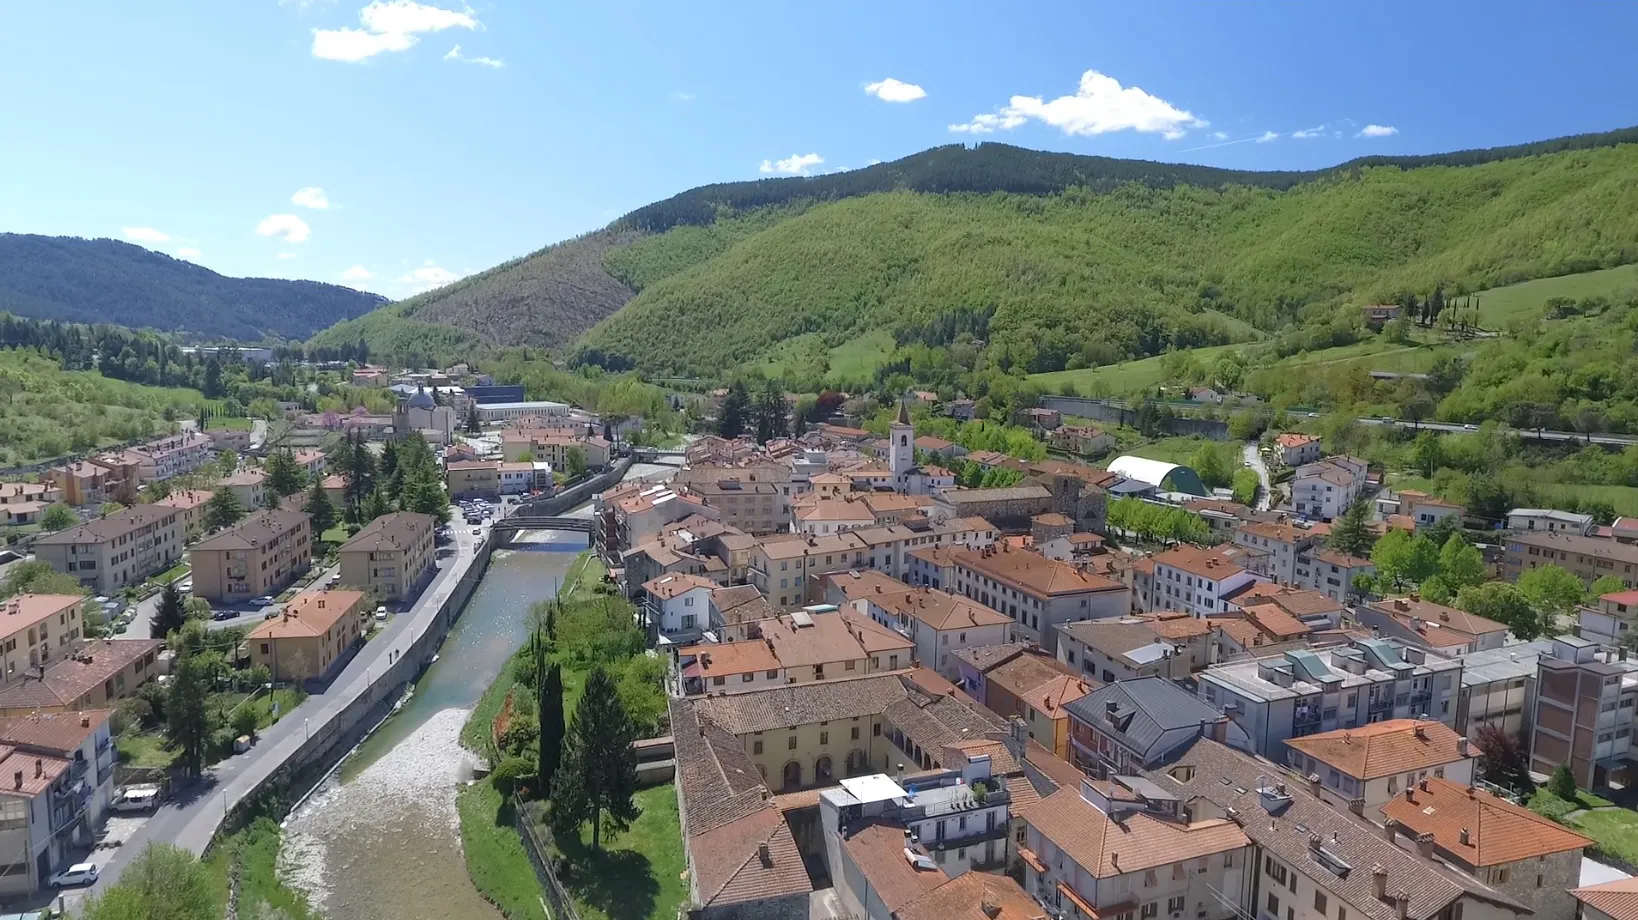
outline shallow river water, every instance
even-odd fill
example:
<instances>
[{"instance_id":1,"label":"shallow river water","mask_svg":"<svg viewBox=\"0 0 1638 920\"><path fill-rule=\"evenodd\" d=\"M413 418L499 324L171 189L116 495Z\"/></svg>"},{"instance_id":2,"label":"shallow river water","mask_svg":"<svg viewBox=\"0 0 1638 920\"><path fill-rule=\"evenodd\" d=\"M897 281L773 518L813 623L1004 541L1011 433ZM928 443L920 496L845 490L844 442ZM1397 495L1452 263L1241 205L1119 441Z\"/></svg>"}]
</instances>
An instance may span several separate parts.
<instances>
[{"instance_id":1,"label":"shallow river water","mask_svg":"<svg viewBox=\"0 0 1638 920\"><path fill-rule=\"evenodd\" d=\"M281 876L304 891L331 920L489 920L503 916L476 893L467 874L461 850L455 804L456 785L471 776L472 758L457 741L468 712L526 636L526 613L531 602L552 597L586 539L582 534L554 532L534 536L542 542L496 552L488 572L409 703L289 819L280 861Z\"/></svg>"}]
</instances>

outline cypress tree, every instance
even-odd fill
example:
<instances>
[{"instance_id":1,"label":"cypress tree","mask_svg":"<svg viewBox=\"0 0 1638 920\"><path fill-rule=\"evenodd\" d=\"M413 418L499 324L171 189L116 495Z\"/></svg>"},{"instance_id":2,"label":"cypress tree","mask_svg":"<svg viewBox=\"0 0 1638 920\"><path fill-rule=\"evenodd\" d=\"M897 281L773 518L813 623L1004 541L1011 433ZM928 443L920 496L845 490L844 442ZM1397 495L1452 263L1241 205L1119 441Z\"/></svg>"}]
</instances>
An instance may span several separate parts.
<instances>
[{"instance_id":1,"label":"cypress tree","mask_svg":"<svg viewBox=\"0 0 1638 920\"><path fill-rule=\"evenodd\" d=\"M636 756L631 746L635 738L635 728L618 695L615 681L603 666L593 668L564 738L561 763L554 776L550 815L556 833L577 835L580 826L589 820L592 825L592 850L599 851L604 824L613 832L625 831L641 812L633 798L637 789Z\"/></svg>"},{"instance_id":2,"label":"cypress tree","mask_svg":"<svg viewBox=\"0 0 1638 920\"><path fill-rule=\"evenodd\" d=\"M540 681L538 708L540 729L538 774L542 797L549 797L552 792L552 781L559 769L565 732L563 705L563 686L560 664L552 663L544 672ZM542 653L539 660L544 664L546 656Z\"/></svg>"}]
</instances>

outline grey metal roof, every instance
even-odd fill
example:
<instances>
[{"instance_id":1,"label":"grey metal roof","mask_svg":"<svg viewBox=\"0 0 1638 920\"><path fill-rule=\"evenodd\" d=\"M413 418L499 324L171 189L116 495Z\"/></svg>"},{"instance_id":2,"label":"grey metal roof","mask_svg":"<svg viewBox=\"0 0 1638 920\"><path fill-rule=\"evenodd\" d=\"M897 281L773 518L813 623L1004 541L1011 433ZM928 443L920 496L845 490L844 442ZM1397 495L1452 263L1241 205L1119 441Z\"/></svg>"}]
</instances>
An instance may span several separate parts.
<instances>
[{"instance_id":1,"label":"grey metal roof","mask_svg":"<svg viewBox=\"0 0 1638 920\"><path fill-rule=\"evenodd\" d=\"M1494 681L1533 676L1536 672L1538 657L1551 653L1553 642L1547 638L1495 649L1473 652L1459 656L1463 664L1462 685L1470 687L1486 684Z\"/></svg>"},{"instance_id":2,"label":"grey metal roof","mask_svg":"<svg viewBox=\"0 0 1638 920\"><path fill-rule=\"evenodd\" d=\"M1169 731L1194 728L1205 722L1213 722L1224 718L1219 710L1193 696L1170 681L1159 677L1144 677L1109 684L1065 705L1071 716L1098 727L1100 731L1122 738L1133 749L1146 753ZM1123 730L1117 730L1107 721L1108 703L1116 703L1116 715L1126 720Z\"/></svg>"}]
</instances>

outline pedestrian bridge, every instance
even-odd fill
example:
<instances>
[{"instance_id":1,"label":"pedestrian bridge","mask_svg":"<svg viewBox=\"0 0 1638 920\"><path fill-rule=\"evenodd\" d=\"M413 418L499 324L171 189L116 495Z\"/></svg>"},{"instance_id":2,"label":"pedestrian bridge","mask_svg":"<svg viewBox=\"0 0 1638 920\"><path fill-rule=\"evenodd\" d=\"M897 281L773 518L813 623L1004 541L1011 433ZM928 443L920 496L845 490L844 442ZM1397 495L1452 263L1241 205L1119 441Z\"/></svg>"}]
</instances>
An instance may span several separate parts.
<instances>
[{"instance_id":1,"label":"pedestrian bridge","mask_svg":"<svg viewBox=\"0 0 1638 920\"><path fill-rule=\"evenodd\" d=\"M511 539L518 531L535 530L559 530L579 532L589 534L593 532L593 520L588 517L559 517L522 514L514 514L498 521L492 526L491 531L497 539Z\"/></svg>"}]
</instances>

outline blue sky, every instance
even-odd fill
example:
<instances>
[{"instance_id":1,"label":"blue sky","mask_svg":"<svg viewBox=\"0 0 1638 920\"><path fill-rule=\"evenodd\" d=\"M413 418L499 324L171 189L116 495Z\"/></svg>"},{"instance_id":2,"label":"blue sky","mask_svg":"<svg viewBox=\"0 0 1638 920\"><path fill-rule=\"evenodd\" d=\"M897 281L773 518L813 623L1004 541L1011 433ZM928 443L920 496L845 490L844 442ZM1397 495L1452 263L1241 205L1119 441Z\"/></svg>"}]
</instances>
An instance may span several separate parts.
<instances>
[{"instance_id":1,"label":"blue sky","mask_svg":"<svg viewBox=\"0 0 1638 920\"><path fill-rule=\"evenodd\" d=\"M862 166L941 144L993 140L1042 149L1260 169L1321 167L1368 153L1428 152L1520 142L1638 124L1638 3L1397 2L895 3L599 2L351 0L68 0L6 6L0 37L0 230L128 239L231 275L313 278L403 296L603 225L625 211L700 184Z\"/></svg>"}]
</instances>

